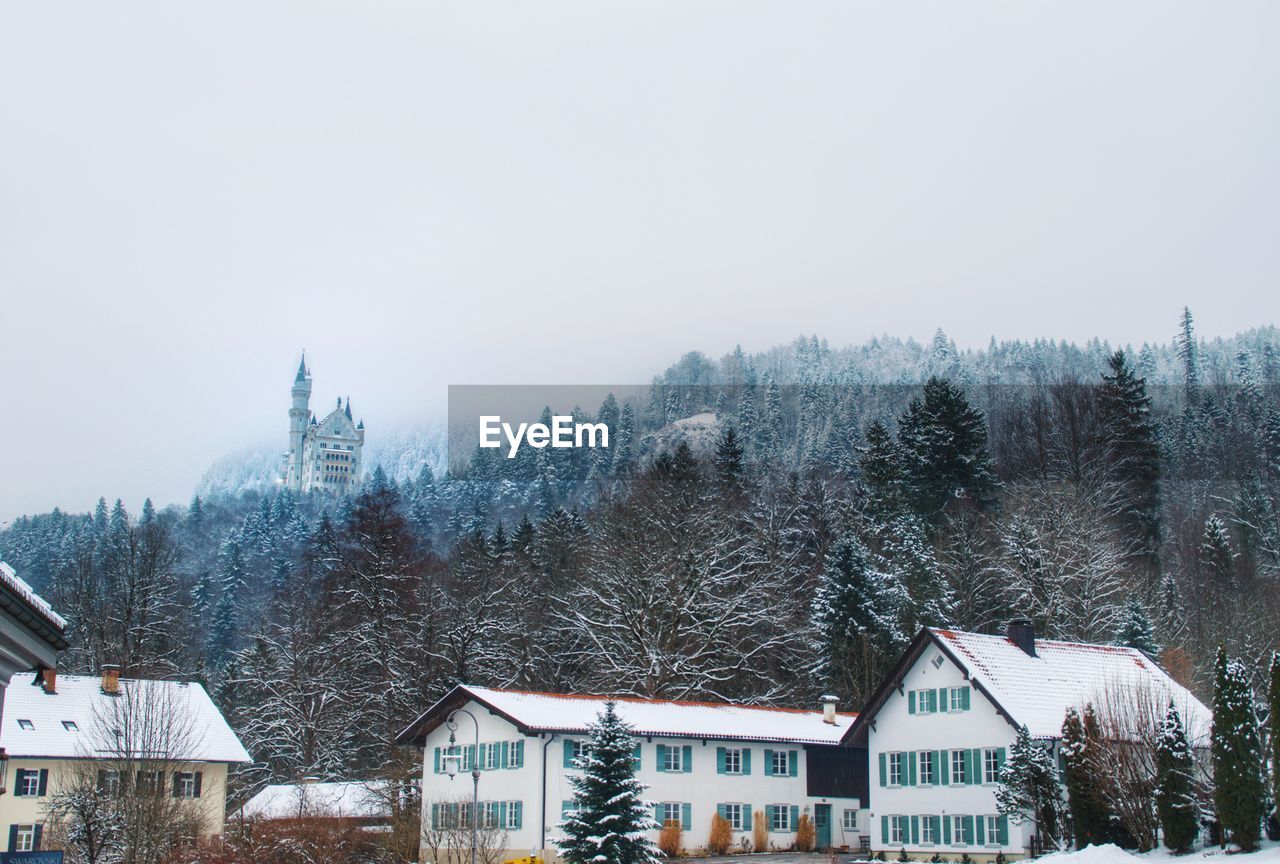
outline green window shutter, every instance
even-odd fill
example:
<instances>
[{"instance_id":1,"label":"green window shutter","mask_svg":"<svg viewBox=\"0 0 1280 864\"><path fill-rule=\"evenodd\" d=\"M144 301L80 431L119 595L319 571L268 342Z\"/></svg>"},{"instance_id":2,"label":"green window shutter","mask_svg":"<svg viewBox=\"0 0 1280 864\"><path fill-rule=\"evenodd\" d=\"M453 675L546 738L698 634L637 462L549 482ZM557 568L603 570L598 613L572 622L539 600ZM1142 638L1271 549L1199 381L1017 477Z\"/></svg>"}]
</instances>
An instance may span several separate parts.
<instances>
[{"instance_id":1,"label":"green window shutter","mask_svg":"<svg viewBox=\"0 0 1280 864\"><path fill-rule=\"evenodd\" d=\"M563 768L573 768L573 742L568 739L563 740Z\"/></svg>"},{"instance_id":2,"label":"green window shutter","mask_svg":"<svg viewBox=\"0 0 1280 864\"><path fill-rule=\"evenodd\" d=\"M516 767L519 768L523 767L524 757L524 740L516 741Z\"/></svg>"},{"instance_id":3,"label":"green window shutter","mask_svg":"<svg viewBox=\"0 0 1280 864\"><path fill-rule=\"evenodd\" d=\"M948 751L943 750L941 751L934 751L934 756L937 761L935 764L935 776L942 785L949 785L950 781L950 763Z\"/></svg>"},{"instance_id":4,"label":"green window shutter","mask_svg":"<svg viewBox=\"0 0 1280 864\"><path fill-rule=\"evenodd\" d=\"M477 761L474 762L474 767L478 769L483 768L486 763L487 750L489 745L481 743L478 748L478 752Z\"/></svg>"},{"instance_id":5,"label":"green window shutter","mask_svg":"<svg viewBox=\"0 0 1280 864\"><path fill-rule=\"evenodd\" d=\"M437 803L432 803L431 808L431 824L433 829L439 829L440 827L439 809L440 805Z\"/></svg>"},{"instance_id":6,"label":"green window shutter","mask_svg":"<svg viewBox=\"0 0 1280 864\"><path fill-rule=\"evenodd\" d=\"M888 816L882 814L881 821L882 844L888 844L890 841L890 834L889 829Z\"/></svg>"},{"instance_id":7,"label":"green window shutter","mask_svg":"<svg viewBox=\"0 0 1280 864\"><path fill-rule=\"evenodd\" d=\"M716 757L717 773L722 775L726 773L726 748L722 747L716 747Z\"/></svg>"},{"instance_id":8,"label":"green window shutter","mask_svg":"<svg viewBox=\"0 0 1280 864\"><path fill-rule=\"evenodd\" d=\"M657 763L656 767L657 771L661 772L665 771L667 745L658 744L656 748L657 754Z\"/></svg>"},{"instance_id":9,"label":"green window shutter","mask_svg":"<svg viewBox=\"0 0 1280 864\"><path fill-rule=\"evenodd\" d=\"M751 805L745 803L741 805L743 809L743 815L742 819L743 831L751 832L753 827L752 825L753 814Z\"/></svg>"},{"instance_id":10,"label":"green window shutter","mask_svg":"<svg viewBox=\"0 0 1280 864\"><path fill-rule=\"evenodd\" d=\"M934 843L940 842L941 834L941 817L937 816L930 817L932 824L932 831L931 835Z\"/></svg>"},{"instance_id":11,"label":"green window shutter","mask_svg":"<svg viewBox=\"0 0 1280 864\"><path fill-rule=\"evenodd\" d=\"M949 710L949 703L948 692L946 688L938 688L936 691L936 696L939 706L939 711L944 713Z\"/></svg>"},{"instance_id":12,"label":"green window shutter","mask_svg":"<svg viewBox=\"0 0 1280 864\"><path fill-rule=\"evenodd\" d=\"M908 692L908 710L909 714L915 714L917 709L916 701L917 693L913 690Z\"/></svg>"},{"instance_id":13,"label":"green window shutter","mask_svg":"<svg viewBox=\"0 0 1280 864\"><path fill-rule=\"evenodd\" d=\"M691 830L692 821L691 818L691 803L687 802L681 803L681 822L682 830L687 831Z\"/></svg>"},{"instance_id":14,"label":"green window shutter","mask_svg":"<svg viewBox=\"0 0 1280 864\"><path fill-rule=\"evenodd\" d=\"M789 750L788 761L789 776L794 777L798 777L798 767L799 759L797 750Z\"/></svg>"},{"instance_id":15,"label":"green window shutter","mask_svg":"<svg viewBox=\"0 0 1280 864\"><path fill-rule=\"evenodd\" d=\"M797 831L799 816L799 805L791 805L789 816L788 829L791 833Z\"/></svg>"},{"instance_id":16,"label":"green window shutter","mask_svg":"<svg viewBox=\"0 0 1280 864\"><path fill-rule=\"evenodd\" d=\"M727 804L720 803L716 805L717 814L722 818L727 820Z\"/></svg>"},{"instance_id":17,"label":"green window shutter","mask_svg":"<svg viewBox=\"0 0 1280 864\"><path fill-rule=\"evenodd\" d=\"M915 815L910 817L910 839L912 844L914 845L919 843L919 817Z\"/></svg>"},{"instance_id":18,"label":"green window shutter","mask_svg":"<svg viewBox=\"0 0 1280 864\"><path fill-rule=\"evenodd\" d=\"M503 801L498 803L498 826L500 830L505 830L507 825L508 807L508 802Z\"/></svg>"},{"instance_id":19,"label":"green window shutter","mask_svg":"<svg viewBox=\"0 0 1280 864\"><path fill-rule=\"evenodd\" d=\"M882 752L879 755L879 784L882 788L887 785L887 757L886 753ZM766 761L766 772L768 763Z\"/></svg>"},{"instance_id":20,"label":"green window shutter","mask_svg":"<svg viewBox=\"0 0 1280 864\"><path fill-rule=\"evenodd\" d=\"M472 770L478 768L476 745L467 745L466 750L468 758L468 761Z\"/></svg>"},{"instance_id":21,"label":"green window shutter","mask_svg":"<svg viewBox=\"0 0 1280 864\"><path fill-rule=\"evenodd\" d=\"M773 763L773 750L769 749L764 749L764 776L773 776Z\"/></svg>"},{"instance_id":22,"label":"green window shutter","mask_svg":"<svg viewBox=\"0 0 1280 864\"><path fill-rule=\"evenodd\" d=\"M985 818L981 816L973 817L975 820L975 829L976 845L984 845L986 841L985 834Z\"/></svg>"},{"instance_id":23,"label":"green window shutter","mask_svg":"<svg viewBox=\"0 0 1280 864\"><path fill-rule=\"evenodd\" d=\"M751 775L751 749L743 747L741 757L742 775Z\"/></svg>"},{"instance_id":24,"label":"green window shutter","mask_svg":"<svg viewBox=\"0 0 1280 864\"><path fill-rule=\"evenodd\" d=\"M514 825L515 829L522 829L522 801L516 801L511 803L515 807Z\"/></svg>"},{"instance_id":25,"label":"green window shutter","mask_svg":"<svg viewBox=\"0 0 1280 864\"><path fill-rule=\"evenodd\" d=\"M1006 747L997 748L996 754L997 758L997 770L998 774L1003 771L1006 755Z\"/></svg>"},{"instance_id":26,"label":"green window shutter","mask_svg":"<svg viewBox=\"0 0 1280 864\"><path fill-rule=\"evenodd\" d=\"M973 775L974 779L973 781L975 785L980 785L985 782L983 752L981 748L974 748L972 751L972 760L974 771Z\"/></svg>"},{"instance_id":27,"label":"green window shutter","mask_svg":"<svg viewBox=\"0 0 1280 864\"><path fill-rule=\"evenodd\" d=\"M970 688L967 686L961 689L961 710L968 711L970 708Z\"/></svg>"},{"instance_id":28,"label":"green window shutter","mask_svg":"<svg viewBox=\"0 0 1280 864\"><path fill-rule=\"evenodd\" d=\"M692 773L692 745L684 745L682 755L682 773Z\"/></svg>"},{"instance_id":29,"label":"green window shutter","mask_svg":"<svg viewBox=\"0 0 1280 864\"><path fill-rule=\"evenodd\" d=\"M907 771L906 786L917 786L917 754L913 751L906 753Z\"/></svg>"},{"instance_id":30,"label":"green window shutter","mask_svg":"<svg viewBox=\"0 0 1280 864\"><path fill-rule=\"evenodd\" d=\"M509 761L509 750L510 742L504 741L500 745L498 760L499 760L499 768L504 769L508 767Z\"/></svg>"},{"instance_id":31,"label":"green window shutter","mask_svg":"<svg viewBox=\"0 0 1280 864\"><path fill-rule=\"evenodd\" d=\"M1008 821L1007 816L1003 815L998 817L997 824L998 835L997 840L1001 846L1007 846L1009 841L1008 834Z\"/></svg>"},{"instance_id":32,"label":"green window shutter","mask_svg":"<svg viewBox=\"0 0 1280 864\"><path fill-rule=\"evenodd\" d=\"M441 773L441 748L437 746L434 750L434 773L438 774Z\"/></svg>"},{"instance_id":33,"label":"green window shutter","mask_svg":"<svg viewBox=\"0 0 1280 864\"><path fill-rule=\"evenodd\" d=\"M634 769L639 770L642 766L642 743L636 743L633 749L633 765Z\"/></svg>"},{"instance_id":34,"label":"green window shutter","mask_svg":"<svg viewBox=\"0 0 1280 864\"><path fill-rule=\"evenodd\" d=\"M654 819L660 828L665 825L663 809L663 805L660 803L654 803Z\"/></svg>"},{"instance_id":35,"label":"green window shutter","mask_svg":"<svg viewBox=\"0 0 1280 864\"><path fill-rule=\"evenodd\" d=\"M941 820L942 824L942 830L941 834L944 845L950 845L952 841L951 834L951 825L952 819L949 817Z\"/></svg>"},{"instance_id":36,"label":"green window shutter","mask_svg":"<svg viewBox=\"0 0 1280 864\"><path fill-rule=\"evenodd\" d=\"M964 842L969 845L974 845L974 816L963 816L964 832Z\"/></svg>"}]
</instances>

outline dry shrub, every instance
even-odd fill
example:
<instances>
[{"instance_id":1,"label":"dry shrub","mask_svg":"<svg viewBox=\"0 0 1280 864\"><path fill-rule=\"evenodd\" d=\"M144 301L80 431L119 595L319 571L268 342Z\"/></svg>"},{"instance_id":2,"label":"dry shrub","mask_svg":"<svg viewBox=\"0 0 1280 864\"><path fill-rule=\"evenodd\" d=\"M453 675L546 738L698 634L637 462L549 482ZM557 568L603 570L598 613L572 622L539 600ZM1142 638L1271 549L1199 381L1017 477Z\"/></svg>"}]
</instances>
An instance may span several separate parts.
<instances>
[{"instance_id":1,"label":"dry shrub","mask_svg":"<svg viewBox=\"0 0 1280 864\"><path fill-rule=\"evenodd\" d=\"M799 852L813 852L816 845L816 829L813 821L807 812L800 816L796 829L795 846Z\"/></svg>"},{"instance_id":2,"label":"dry shrub","mask_svg":"<svg viewBox=\"0 0 1280 864\"><path fill-rule=\"evenodd\" d=\"M377 834L364 831L357 825L344 820L309 817L295 820L252 822L230 825L223 844L201 844L167 857L166 864L389 864L396 859L380 842Z\"/></svg>"},{"instance_id":3,"label":"dry shrub","mask_svg":"<svg viewBox=\"0 0 1280 864\"><path fill-rule=\"evenodd\" d=\"M768 851L769 842L768 831L768 826L764 811L755 811L753 817L753 844L755 852L763 852Z\"/></svg>"},{"instance_id":4,"label":"dry shrub","mask_svg":"<svg viewBox=\"0 0 1280 864\"><path fill-rule=\"evenodd\" d=\"M674 858L679 856L683 842L683 834L681 824L678 820L669 820L664 823L659 835L658 844L660 850L668 857Z\"/></svg>"},{"instance_id":5,"label":"dry shrub","mask_svg":"<svg viewBox=\"0 0 1280 864\"><path fill-rule=\"evenodd\" d=\"M729 822L718 813L712 815L711 826L707 848L710 854L719 856L726 854L732 842L732 830Z\"/></svg>"}]
</instances>

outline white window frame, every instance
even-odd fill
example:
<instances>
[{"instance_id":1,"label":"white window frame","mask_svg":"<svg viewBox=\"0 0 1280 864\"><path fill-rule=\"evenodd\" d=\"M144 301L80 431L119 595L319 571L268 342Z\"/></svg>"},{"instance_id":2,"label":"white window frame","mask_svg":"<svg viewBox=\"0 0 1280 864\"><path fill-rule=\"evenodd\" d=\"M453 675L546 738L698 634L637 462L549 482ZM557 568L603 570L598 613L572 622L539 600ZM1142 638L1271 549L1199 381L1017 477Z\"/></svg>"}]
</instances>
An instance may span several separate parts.
<instances>
[{"instance_id":1,"label":"white window frame","mask_svg":"<svg viewBox=\"0 0 1280 864\"><path fill-rule=\"evenodd\" d=\"M572 752L572 760L576 762L586 755L587 751L587 742L580 740L574 740L571 742Z\"/></svg>"},{"instance_id":2,"label":"white window frame","mask_svg":"<svg viewBox=\"0 0 1280 864\"><path fill-rule=\"evenodd\" d=\"M26 769L22 775L20 781L16 784L15 797L39 797L39 770Z\"/></svg>"},{"instance_id":3,"label":"white window frame","mask_svg":"<svg viewBox=\"0 0 1280 864\"><path fill-rule=\"evenodd\" d=\"M933 775L932 751L925 750L923 751L918 751L916 755L918 766L918 785L925 786L930 786L935 785L936 779Z\"/></svg>"},{"instance_id":4,"label":"white window frame","mask_svg":"<svg viewBox=\"0 0 1280 864\"><path fill-rule=\"evenodd\" d=\"M31 852L35 851L35 824L15 825L16 830L15 839L15 852Z\"/></svg>"},{"instance_id":5,"label":"white window frame","mask_svg":"<svg viewBox=\"0 0 1280 864\"><path fill-rule=\"evenodd\" d=\"M790 776L790 754L788 750L772 750L771 772L773 776Z\"/></svg>"},{"instance_id":6,"label":"white window frame","mask_svg":"<svg viewBox=\"0 0 1280 864\"><path fill-rule=\"evenodd\" d=\"M966 773L966 764L967 760L963 749L946 751L949 753L948 759L949 763L948 767L950 780L951 784L960 785L967 784L969 780Z\"/></svg>"},{"instance_id":7,"label":"white window frame","mask_svg":"<svg viewBox=\"0 0 1280 864\"><path fill-rule=\"evenodd\" d=\"M855 809L844 809L842 816L842 826L845 831L858 831L858 824L857 817L859 812Z\"/></svg>"},{"instance_id":8,"label":"white window frame","mask_svg":"<svg viewBox=\"0 0 1280 864\"><path fill-rule=\"evenodd\" d=\"M725 817L729 824L732 831L743 831L743 804L731 802L724 804Z\"/></svg>"},{"instance_id":9,"label":"white window frame","mask_svg":"<svg viewBox=\"0 0 1280 864\"><path fill-rule=\"evenodd\" d=\"M732 775L742 775L743 748L727 747L724 751L724 758L725 774Z\"/></svg>"},{"instance_id":10,"label":"white window frame","mask_svg":"<svg viewBox=\"0 0 1280 864\"><path fill-rule=\"evenodd\" d=\"M500 827L499 822L500 811L499 802L494 801L480 802L481 824L481 828L492 829L496 829Z\"/></svg>"},{"instance_id":11,"label":"white window frame","mask_svg":"<svg viewBox=\"0 0 1280 864\"><path fill-rule=\"evenodd\" d=\"M888 820L889 830L889 837L885 839L886 844L893 845L905 845L905 839L909 829L906 816L895 815L891 815Z\"/></svg>"},{"instance_id":12,"label":"white window frame","mask_svg":"<svg viewBox=\"0 0 1280 864\"><path fill-rule=\"evenodd\" d=\"M32 720L24 718L21 718L17 721L20 729L26 731L34 731L34 724Z\"/></svg>"},{"instance_id":13,"label":"white window frame","mask_svg":"<svg viewBox=\"0 0 1280 864\"><path fill-rule=\"evenodd\" d=\"M793 830L790 818L790 804L770 804L767 811L769 824L768 828L771 833L787 833Z\"/></svg>"},{"instance_id":14,"label":"white window frame","mask_svg":"<svg viewBox=\"0 0 1280 864\"><path fill-rule=\"evenodd\" d=\"M485 762L481 770L496 770L500 768L501 742L490 743L486 748Z\"/></svg>"},{"instance_id":15,"label":"white window frame","mask_svg":"<svg viewBox=\"0 0 1280 864\"><path fill-rule=\"evenodd\" d=\"M935 669L940 669L946 661L944 657L941 653L937 653L931 662Z\"/></svg>"},{"instance_id":16,"label":"white window frame","mask_svg":"<svg viewBox=\"0 0 1280 864\"><path fill-rule=\"evenodd\" d=\"M998 815L987 814L981 817L985 820L985 826L986 830L984 840L984 845L994 847L999 847L1000 845L998 833L999 819Z\"/></svg>"},{"instance_id":17,"label":"white window frame","mask_svg":"<svg viewBox=\"0 0 1280 864\"><path fill-rule=\"evenodd\" d=\"M507 756L506 763L504 767L508 769L513 769L517 767L518 761L518 741L508 741Z\"/></svg>"},{"instance_id":18,"label":"white window frame","mask_svg":"<svg viewBox=\"0 0 1280 864\"><path fill-rule=\"evenodd\" d=\"M464 828L468 828L472 827L472 802L465 801L457 803L457 820L456 827Z\"/></svg>"},{"instance_id":19,"label":"white window frame","mask_svg":"<svg viewBox=\"0 0 1280 864\"><path fill-rule=\"evenodd\" d=\"M192 799L196 798L195 789L196 789L195 776L194 772L184 771L186 772L177 772L177 782L178 798L185 799Z\"/></svg>"},{"instance_id":20,"label":"white window frame","mask_svg":"<svg viewBox=\"0 0 1280 864\"><path fill-rule=\"evenodd\" d=\"M928 694L931 690L927 689L921 689L916 691L916 711L917 715L927 715L933 713L929 707Z\"/></svg>"},{"instance_id":21,"label":"white window frame","mask_svg":"<svg viewBox=\"0 0 1280 864\"><path fill-rule=\"evenodd\" d=\"M662 770L665 772L680 773L684 771L683 758L683 746L666 746L664 753Z\"/></svg>"},{"instance_id":22,"label":"white window frame","mask_svg":"<svg viewBox=\"0 0 1280 864\"><path fill-rule=\"evenodd\" d=\"M102 790L103 794L109 797L116 797L120 794L121 782L121 771L114 769L107 769L103 771L102 786Z\"/></svg>"},{"instance_id":23,"label":"white window frame","mask_svg":"<svg viewBox=\"0 0 1280 864\"><path fill-rule=\"evenodd\" d=\"M516 830L518 827L518 820L517 805L521 802L515 801L506 801L507 808L506 821L504 828L507 830Z\"/></svg>"},{"instance_id":24,"label":"white window frame","mask_svg":"<svg viewBox=\"0 0 1280 864\"><path fill-rule=\"evenodd\" d=\"M928 815L920 815L920 841L922 845L936 845L940 842L940 838L932 837L932 819L935 815L932 814Z\"/></svg>"},{"instance_id":25,"label":"white window frame","mask_svg":"<svg viewBox=\"0 0 1280 864\"><path fill-rule=\"evenodd\" d=\"M969 845L965 842L964 827L964 820L965 816L961 814L953 814L944 818L951 819L952 829L952 845L963 846Z\"/></svg>"},{"instance_id":26,"label":"white window frame","mask_svg":"<svg viewBox=\"0 0 1280 864\"><path fill-rule=\"evenodd\" d=\"M948 708L950 712L963 711L963 693L965 687L960 686L949 688L948 695L948 699L949 703Z\"/></svg>"},{"instance_id":27,"label":"white window frame","mask_svg":"<svg viewBox=\"0 0 1280 864\"><path fill-rule=\"evenodd\" d=\"M998 783L999 770L998 753L998 748L983 748L982 755L983 784L992 785Z\"/></svg>"},{"instance_id":28,"label":"white window frame","mask_svg":"<svg viewBox=\"0 0 1280 864\"><path fill-rule=\"evenodd\" d=\"M679 824L683 825L682 814L682 802L663 801L659 803L662 808L663 817L660 824L664 826L669 822L673 821Z\"/></svg>"},{"instance_id":29,"label":"white window frame","mask_svg":"<svg viewBox=\"0 0 1280 864\"><path fill-rule=\"evenodd\" d=\"M898 787L902 786L905 764L904 753L900 752L891 752L887 754L887 785L894 787Z\"/></svg>"}]
</instances>

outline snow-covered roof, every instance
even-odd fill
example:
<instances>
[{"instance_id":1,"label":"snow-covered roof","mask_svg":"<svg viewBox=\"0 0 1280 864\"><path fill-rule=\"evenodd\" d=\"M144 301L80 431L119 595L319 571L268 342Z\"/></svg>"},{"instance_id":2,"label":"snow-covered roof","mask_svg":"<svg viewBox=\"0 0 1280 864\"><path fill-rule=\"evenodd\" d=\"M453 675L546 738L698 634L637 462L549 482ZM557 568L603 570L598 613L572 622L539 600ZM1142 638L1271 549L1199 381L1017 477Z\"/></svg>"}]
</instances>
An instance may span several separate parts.
<instances>
[{"instance_id":1,"label":"snow-covered roof","mask_svg":"<svg viewBox=\"0 0 1280 864\"><path fill-rule=\"evenodd\" d=\"M1132 692L1149 687L1163 708L1171 699L1179 710L1191 742L1207 740L1212 718L1210 710L1139 650L1123 647L1040 639L1035 640L1035 657L1028 654L1006 636L979 634L930 627L930 632L966 670L974 684L984 690L1019 725L1026 725L1032 737L1049 738L1058 736L1068 707L1080 708L1091 702L1096 704L1108 691Z\"/></svg>"},{"instance_id":2,"label":"snow-covered roof","mask_svg":"<svg viewBox=\"0 0 1280 864\"><path fill-rule=\"evenodd\" d=\"M53 610L50 604L38 595L27 582L17 575L16 571L6 563L0 560L0 580L15 593L28 603L47 621L59 630L65 630L67 622Z\"/></svg>"},{"instance_id":3,"label":"snow-covered roof","mask_svg":"<svg viewBox=\"0 0 1280 864\"><path fill-rule=\"evenodd\" d=\"M369 819L390 818L389 801L378 790L386 787L381 781L366 782L310 782L268 785L246 802L238 812L247 818L268 819L294 819L306 817L319 817Z\"/></svg>"},{"instance_id":4,"label":"snow-covered roof","mask_svg":"<svg viewBox=\"0 0 1280 864\"><path fill-rule=\"evenodd\" d=\"M142 750L152 746L146 742L158 736L137 731L162 725L148 721L149 711L161 710L177 718L169 727L182 752L163 754L163 758L196 762L251 762L249 755L201 684L121 678L119 696L104 693L98 676L58 675L52 695L35 683L35 673L16 674L4 692L3 716L0 720L0 744L11 757L54 758L109 758L119 746L112 728L125 724L123 737L130 749Z\"/></svg>"},{"instance_id":5,"label":"snow-covered roof","mask_svg":"<svg viewBox=\"0 0 1280 864\"><path fill-rule=\"evenodd\" d=\"M856 714L838 712L835 724L824 723L822 711L699 702L533 692L459 685L455 690L426 712L401 734L401 744L420 739L433 716L456 703L458 696L469 696L527 730L578 734L585 733L609 700L616 702L618 713L638 735L647 736L767 741L820 744L837 744L856 719Z\"/></svg>"}]
</instances>

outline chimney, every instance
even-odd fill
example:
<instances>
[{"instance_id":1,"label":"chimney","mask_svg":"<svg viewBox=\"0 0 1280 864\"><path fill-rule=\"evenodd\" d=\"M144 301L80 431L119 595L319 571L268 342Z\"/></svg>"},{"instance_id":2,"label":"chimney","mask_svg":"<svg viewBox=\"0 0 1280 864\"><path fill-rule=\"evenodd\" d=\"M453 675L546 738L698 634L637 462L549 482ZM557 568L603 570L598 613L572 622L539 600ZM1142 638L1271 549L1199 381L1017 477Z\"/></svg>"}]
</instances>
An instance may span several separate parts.
<instances>
[{"instance_id":1,"label":"chimney","mask_svg":"<svg viewBox=\"0 0 1280 864\"><path fill-rule=\"evenodd\" d=\"M1033 624L1028 619L1014 619L1007 624L1007 638L1016 645L1029 656L1036 657L1035 638L1035 632Z\"/></svg>"},{"instance_id":2,"label":"chimney","mask_svg":"<svg viewBox=\"0 0 1280 864\"><path fill-rule=\"evenodd\" d=\"M44 692L48 694L56 694L56 685L57 673L55 668L46 668L42 670L43 686Z\"/></svg>"},{"instance_id":3,"label":"chimney","mask_svg":"<svg viewBox=\"0 0 1280 864\"><path fill-rule=\"evenodd\" d=\"M103 664L101 668L101 688L104 693L112 695L118 695L120 691L119 678L120 680L120 667L115 664Z\"/></svg>"},{"instance_id":4,"label":"chimney","mask_svg":"<svg viewBox=\"0 0 1280 864\"><path fill-rule=\"evenodd\" d=\"M838 701L837 697L833 695L823 695L820 699L822 704L823 722L832 725L836 725L836 705Z\"/></svg>"}]
</instances>

